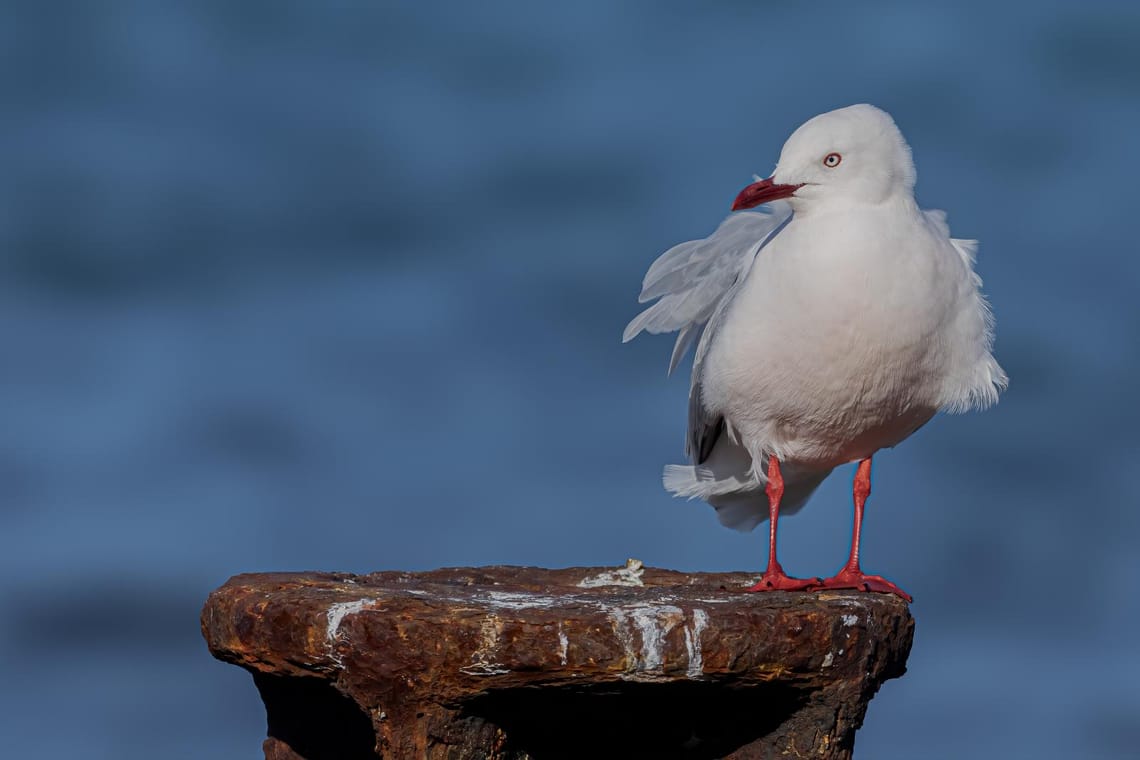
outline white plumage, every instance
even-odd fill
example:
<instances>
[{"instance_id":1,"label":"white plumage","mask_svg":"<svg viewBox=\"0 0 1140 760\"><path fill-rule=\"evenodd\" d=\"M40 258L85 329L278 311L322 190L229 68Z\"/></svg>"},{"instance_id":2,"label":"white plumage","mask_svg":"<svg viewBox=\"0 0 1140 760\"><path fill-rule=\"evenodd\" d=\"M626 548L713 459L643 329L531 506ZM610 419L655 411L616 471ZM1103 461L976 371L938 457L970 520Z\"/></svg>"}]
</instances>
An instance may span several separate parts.
<instances>
[{"instance_id":1,"label":"white plumage","mask_svg":"<svg viewBox=\"0 0 1140 760\"><path fill-rule=\"evenodd\" d=\"M728 217L708 239L680 244L662 255L647 272L640 300L660 299L630 322L623 337L627 342L643 330L653 333L679 331L669 371L699 337L692 375L687 452L692 464L666 466L663 483L675 495L707 500L727 526L749 531L769 516L764 492L768 455L777 456L786 486L780 513L796 512L834 467L865 458L906 438L939 411L958 412L994 404L1008 379L991 354L993 322L973 267L976 242L951 238L943 212L919 210L913 195L915 172L909 148L889 115L869 105L857 105L817 116L800 127L785 143L773 178L756 184L784 190L765 212L741 212Z\"/></svg>"}]
</instances>

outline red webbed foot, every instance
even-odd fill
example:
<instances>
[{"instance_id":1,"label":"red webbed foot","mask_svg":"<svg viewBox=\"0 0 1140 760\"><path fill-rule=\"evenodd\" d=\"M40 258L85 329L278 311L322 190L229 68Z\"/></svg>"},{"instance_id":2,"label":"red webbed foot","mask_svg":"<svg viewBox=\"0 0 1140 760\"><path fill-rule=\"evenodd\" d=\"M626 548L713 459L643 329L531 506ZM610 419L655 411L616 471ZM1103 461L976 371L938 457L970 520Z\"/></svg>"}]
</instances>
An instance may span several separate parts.
<instances>
[{"instance_id":1,"label":"red webbed foot","mask_svg":"<svg viewBox=\"0 0 1140 760\"><path fill-rule=\"evenodd\" d=\"M766 572L756 584L745 589L748 592L785 591L803 591L812 590L820 584L821 579L817 578L802 579L789 577L781 570L774 572Z\"/></svg>"},{"instance_id":2,"label":"red webbed foot","mask_svg":"<svg viewBox=\"0 0 1140 760\"><path fill-rule=\"evenodd\" d=\"M844 569L836 575L813 584L813 590L825 590L854 589L872 592L894 594L909 603L913 601L912 597L895 584L879 575L869 575L857 570Z\"/></svg>"}]
</instances>

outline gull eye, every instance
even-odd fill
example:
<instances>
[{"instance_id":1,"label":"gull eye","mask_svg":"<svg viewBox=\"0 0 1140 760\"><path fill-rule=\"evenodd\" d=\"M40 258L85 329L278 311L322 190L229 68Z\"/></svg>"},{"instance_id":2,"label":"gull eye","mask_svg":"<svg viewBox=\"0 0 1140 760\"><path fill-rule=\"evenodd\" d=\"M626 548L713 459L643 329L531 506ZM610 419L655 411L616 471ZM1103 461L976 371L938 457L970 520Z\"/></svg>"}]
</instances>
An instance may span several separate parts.
<instances>
[{"instance_id":1,"label":"gull eye","mask_svg":"<svg viewBox=\"0 0 1140 760\"><path fill-rule=\"evenodd\" d=\"M833 168L839 165L842 159L841 155L833 152L828 154L823 160L824 165L829 168Z\"/></svg>"}]
</instances>

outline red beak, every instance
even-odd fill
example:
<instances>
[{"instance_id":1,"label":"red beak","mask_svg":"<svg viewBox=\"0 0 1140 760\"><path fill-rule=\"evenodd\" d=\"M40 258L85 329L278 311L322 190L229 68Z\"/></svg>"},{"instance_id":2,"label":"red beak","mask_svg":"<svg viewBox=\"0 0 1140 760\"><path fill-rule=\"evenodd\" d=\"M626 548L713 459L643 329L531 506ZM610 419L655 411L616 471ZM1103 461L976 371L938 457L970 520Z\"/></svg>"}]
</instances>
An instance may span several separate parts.
<instances>
[{"instance_id":1,"label":"red beak","mask_svg":"<svg viewBox=\"0 0 1140 760\"><path fill-rule=\"evenodd\" d=\"M740 192L732 204L732 211L752 208L761 204L790 197L803 185L799 184L789 185L774 183L771 177L749 185Z\"/></svg>"}]
</instances>

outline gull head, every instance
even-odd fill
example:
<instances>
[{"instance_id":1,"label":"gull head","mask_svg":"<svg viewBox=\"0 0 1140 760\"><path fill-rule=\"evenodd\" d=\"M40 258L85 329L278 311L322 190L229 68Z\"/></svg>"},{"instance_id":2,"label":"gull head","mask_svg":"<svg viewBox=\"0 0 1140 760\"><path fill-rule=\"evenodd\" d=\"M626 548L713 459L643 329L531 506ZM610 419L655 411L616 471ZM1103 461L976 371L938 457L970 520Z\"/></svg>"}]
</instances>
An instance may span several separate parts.
<instances>
[{"instance_id":1,"label":"gull head","mask_svg":"<svg viewBox=\"0 0 1140 760\"><path fill-rule=\"evenodd\" d=\"M841 200L856 203L877 204L896 197L912 196L916 175L909 147L889 114L871 105L859 104L821 114L802 124L784 144L776 169L772 176L748 186L737 197L732 208L738 210L786 198L798 212L825 200Z\"/></svg>"}]
</instances>

